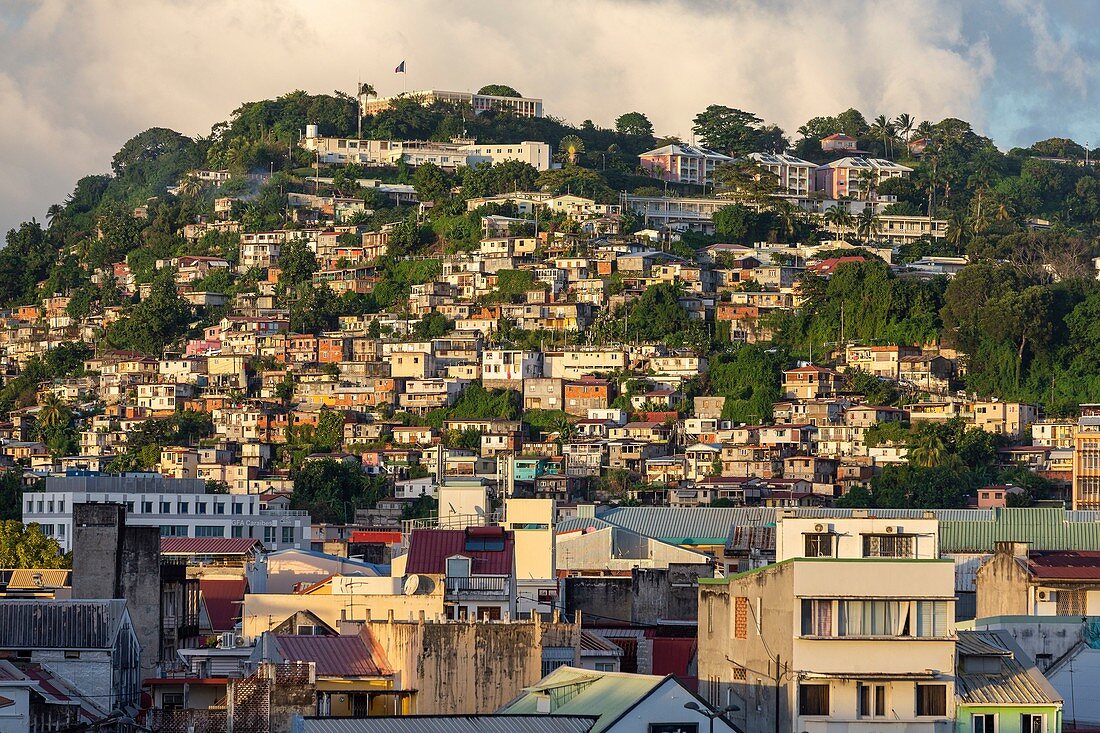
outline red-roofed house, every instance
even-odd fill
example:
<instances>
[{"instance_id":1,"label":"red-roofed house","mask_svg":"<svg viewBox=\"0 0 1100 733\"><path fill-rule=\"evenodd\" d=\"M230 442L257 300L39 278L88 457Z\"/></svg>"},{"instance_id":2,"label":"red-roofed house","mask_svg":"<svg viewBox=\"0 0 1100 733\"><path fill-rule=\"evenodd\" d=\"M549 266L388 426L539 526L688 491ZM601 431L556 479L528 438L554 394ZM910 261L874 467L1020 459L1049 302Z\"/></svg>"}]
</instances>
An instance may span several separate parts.
<instances>
[{"instance_id":1,"label":"red-roofed house","mask_svg":"<svg viewBox=\"0 0 1100 733\"><path fill-rule=\"evenodd\" d=\"M324 717L361 717L410 712L408 702L413 693L395 691L396 678L382 649L365 630L356 635L289 635L265 633L257 645L257 652L262 661L279 664L296 663L312 663L315 673L314 687L317 697L317 710L313 714Z\"/></svg>"},{"instance_id":2,"label":"red-roofed house","mask_svg":"<svg viewBox=\"0 0 1100 733\"><path fill-rule=\"evenodd\" d=\"M828 258L809 265L807 266L807 270L823 277L828 277L841 265L848 263L865 262L866 258L859 256L844 256L836 258Z\"/></svg>"},{"instance_id":3,"label":"red-roofed house","mask_svg":"<svg viewBox=\"0 0 1100 733\"><path fill-rule=\"evenodd\" d=\"M448 617L456 619L473 617L499 619L506 613L514 618L516 609L515 551L514 533L498 526L467 527L463 530L425 529L412 531L409 540L409 553L393 560L394 575L402 571L406 578L418 575L433 576L445 584L444 605Z\"/></svg>"},{"instance_id":4,"label":"red-roofed house","mask_svg":"<svg viewBox=\"0 0 1100 733\"><path fill-rule=\"evenodd\" d=\"M822 151L842 151L850 153L861 152L858 148L858 139L839 132L827 136L821 139L821 147Z\"/></svg>"},{"instance_id":5,"label":"red-roofed house","mask_svg":"<svg viewBox=\"0 0 1100 733\"><path fill-rule=\"evenodd\" d=\"M1025 542L998 542L993 556L982 564L976 575L977 618L1006 615L1027 616L1065 616L1078 617L1100 615L1100 551L1057 550L1053 551L1035 551Z\"/></svg>"}]
</instances>

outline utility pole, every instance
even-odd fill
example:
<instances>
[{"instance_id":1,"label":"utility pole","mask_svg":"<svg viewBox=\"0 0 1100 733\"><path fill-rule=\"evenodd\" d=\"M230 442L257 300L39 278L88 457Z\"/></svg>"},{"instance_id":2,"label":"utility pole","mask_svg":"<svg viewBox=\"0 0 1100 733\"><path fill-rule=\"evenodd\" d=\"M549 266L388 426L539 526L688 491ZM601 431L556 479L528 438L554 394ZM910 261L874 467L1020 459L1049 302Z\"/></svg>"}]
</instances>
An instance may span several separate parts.
<instances>
[{"instance_id":1,"label":"utility pole","mask_svg":"<svg viewBox=\"0 0 1100 733\"><path fill-rule=\"evenodd\" d=\"M781 733L780 720L781 703L780 700L780 684L781 680L780 661L780 655L776 654L776 662L775 708L774 715L775 719L774 726L774 733Z\"/></svg>"}]
</instances>

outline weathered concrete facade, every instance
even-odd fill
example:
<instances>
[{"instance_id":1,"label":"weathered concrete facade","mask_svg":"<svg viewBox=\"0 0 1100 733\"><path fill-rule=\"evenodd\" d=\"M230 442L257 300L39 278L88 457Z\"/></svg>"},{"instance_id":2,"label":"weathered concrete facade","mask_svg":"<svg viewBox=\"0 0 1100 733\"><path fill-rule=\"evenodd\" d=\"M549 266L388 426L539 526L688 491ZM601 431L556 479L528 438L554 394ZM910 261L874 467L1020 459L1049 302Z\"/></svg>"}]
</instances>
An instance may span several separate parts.
<instances>
[{"instance_id":1,"label":"weathered concrete facade","mask_svg":"<svg viewBox=\"0 0 1100 733\"><path fill-rule=\"evenodd\" d=\"M509 702L525 688L542 678L543 648L573 649L574 665L580 661L580 625L556 622L548 623L536 620L475 622L441 620L425 621L372 621L364 622L365 629L384 652L396 676L396 688L418 690L412 712L416 714L456 714L491 713Z\"/></svg>"},{"instance_id":2,"label":"weathered concrete facade","mask_svg":"<svg viewBox=\"0 0 1100 733\"><path fill-rule=\"evenodd\" d=\"M976 617L980 619L995 616L1029 615L1028 595L1029 576L1025 566L1029 547L1027 543L1007 542L997 544L995 554L979 567L976 577Z\"/></svg>"},{"instance_id":3,"label":"weathered concrete facade","mask_svg":"<svg viewBox=\"0 0 1100 733\"><path fill-rule=\"evenodd\" d=\"M160 533L158 527L126 526L126 507L116 504L78 504L73 507L74 528L73 539L73 578L72 599L125 599L141 648L141 667L144 675L153 675L160 660L162 625L160 553Z\"/></svg>"}]
</instances>

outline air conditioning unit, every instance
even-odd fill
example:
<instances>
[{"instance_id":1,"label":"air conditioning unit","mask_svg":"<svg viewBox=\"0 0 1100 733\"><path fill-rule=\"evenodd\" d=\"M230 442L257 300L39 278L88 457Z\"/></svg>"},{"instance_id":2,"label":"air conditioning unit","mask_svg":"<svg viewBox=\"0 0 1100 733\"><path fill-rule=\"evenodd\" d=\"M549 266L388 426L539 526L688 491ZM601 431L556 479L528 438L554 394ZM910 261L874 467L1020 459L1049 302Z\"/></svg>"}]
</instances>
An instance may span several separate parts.
<instances>
[{"instance_id":1,"label":"air conditioning unit","mask_svg":"<svg viewBox=\"0 0 1100 733\"><path fill-rule=\"evenodd\" d=\"M824 524L818 523L819 524L815 524L814 529L815 532L824 532L826 528Z\"/></svg>"},{"instance_id":2,"label":"air conditioning unit","mask_svg":"<svg viewBox=\"0 0 1100 733\"><path fill-rule=\"evenodd\" d=\"M893 534L897 533L897 527L893 526L886 526L884 530L886 534Z\"/></svg>"},{"instance_id":3,"label":"air conditioning unit","mask_svg":"<svg viewBox=\"0 0 1100 733\"><path fill-rule=\"evenodd\" d=\"M220 648L227 649L236 648L236 635L232 632L222 632L220 639Z\"/></svg>"},{"instance_id":4,"label":"air conditioning unit","mask_svg":"<svg viewBox=\"0 0 1100 733\"><path fill-rule=\"evenodd\" d=\"M1038 591L1038 601L1046 601L1053 602L1057 601L1057 591L1042 589Z\"/></svg>"}]
</instances>

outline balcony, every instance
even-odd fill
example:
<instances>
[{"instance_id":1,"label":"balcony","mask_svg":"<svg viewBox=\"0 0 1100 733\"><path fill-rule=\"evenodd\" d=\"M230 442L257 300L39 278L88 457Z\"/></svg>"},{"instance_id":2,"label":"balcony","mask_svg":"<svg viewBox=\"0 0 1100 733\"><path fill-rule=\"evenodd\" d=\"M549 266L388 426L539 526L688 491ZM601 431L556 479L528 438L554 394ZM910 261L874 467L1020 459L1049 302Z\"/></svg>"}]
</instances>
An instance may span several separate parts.
<instances>
[{"instance_id":1,"label":"balcony","mask_svg":"<svg viewBox=\"0 0 1100 733\"><path fill-rule=\"evenodd\" d=\"M446 577L445 582L445 599L452 600L504 599L507 595L509 586L509 578L497 576L474 576L470 577Z\"/></svg>"}]
</instances>

